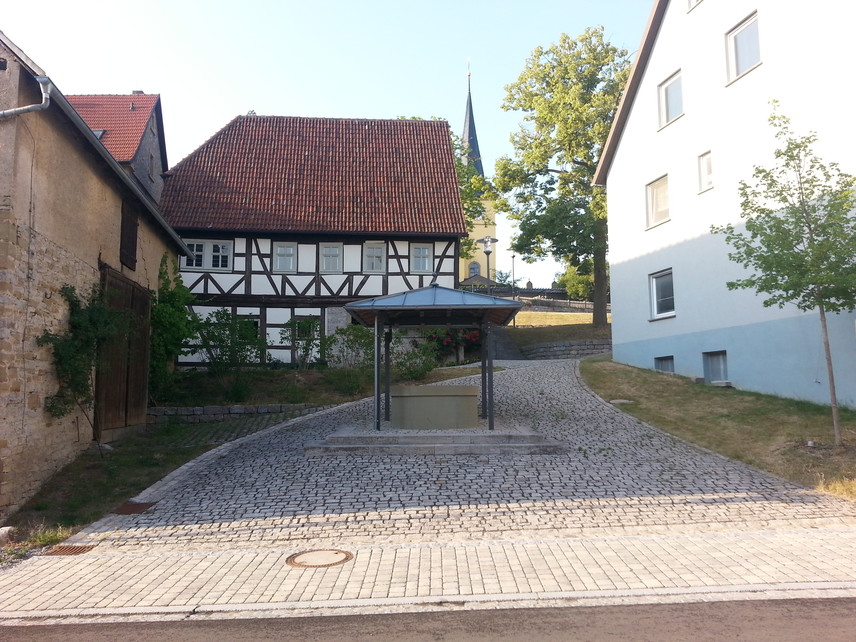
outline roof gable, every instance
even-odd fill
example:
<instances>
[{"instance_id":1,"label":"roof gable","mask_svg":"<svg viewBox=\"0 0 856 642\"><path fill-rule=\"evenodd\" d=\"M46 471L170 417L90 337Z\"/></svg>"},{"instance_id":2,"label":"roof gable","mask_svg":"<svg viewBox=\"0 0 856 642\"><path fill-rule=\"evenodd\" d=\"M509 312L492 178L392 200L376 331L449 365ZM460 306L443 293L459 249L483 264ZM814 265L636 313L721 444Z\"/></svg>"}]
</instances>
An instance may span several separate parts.
<instances>
[{"instance_id":1,"label":"roof gable","mask_svg":"<svg viewBox=\"0 0 856 642\"><path fill-rule=\"evenodd\" d=\"M670 0L655 0L654 5L626 86L615 115L592 182L596 185L605 185L610 168L646 69Z\"/></svg>"},{"instance_id":2,"label":"roof gable","mask_svg":"<svg viewBox=\"0 0 856 642\"><path fill-rule=\"evenodd\" d=\"M100 140L118 162L130 162L134 157L140 145L143 135L156 107L159 107L159 94L138 94L126 95L70 95L66 97L90 128L95 131L103 131Z\"/></svg>"},{"instance_id":3,"label":"roof gable","mask_svg":"<svg viewBox=\"0 0 856 642\"><path fill-rule=\"evenodd\" d=\"M445 121L341 119L249 115L236 118L170 171L162 197L162 208L173 227L185 229L245 231L334 232L445 235L466 235L466 231L448 125Z\"/></svg>"}]
</instances>

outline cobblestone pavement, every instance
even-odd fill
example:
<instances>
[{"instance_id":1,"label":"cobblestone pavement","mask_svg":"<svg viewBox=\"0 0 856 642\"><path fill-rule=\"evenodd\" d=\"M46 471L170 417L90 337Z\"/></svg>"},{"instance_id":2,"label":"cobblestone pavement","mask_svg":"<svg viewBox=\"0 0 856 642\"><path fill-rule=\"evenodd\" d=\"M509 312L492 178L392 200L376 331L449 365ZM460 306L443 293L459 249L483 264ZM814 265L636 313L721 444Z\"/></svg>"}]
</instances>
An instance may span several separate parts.
<instances>
[{"instance_id":1,"label":"cobblestone pavement","mask_svg":"<svg viewBox=\"0 0 856 642\"><path fill-rule=\"evenodd\" d=\"M135 501L158 503L142 515L108 515L66 543L96 547L80 556L34 558L0 573L0 615L7 623L34 616L219 613L244 609L293 613L379 608L443 608L438 603L490 604L510 600L545 604L551 600L709 599L737 595L856 595L856 503L815 493L671 437L628 416L595 396L580 383L577 361L509 361L495 377L498 427L525 427L570 444L563 455L399 456L346 455L306 458L302 446L341 429L369 430L372 419L371 401L356 402L284 423L212 450L139 495ZM284 563L291 554L314 549L338 549L354 554L344 565L302 569Z\"/></svg>"}]
</instances>

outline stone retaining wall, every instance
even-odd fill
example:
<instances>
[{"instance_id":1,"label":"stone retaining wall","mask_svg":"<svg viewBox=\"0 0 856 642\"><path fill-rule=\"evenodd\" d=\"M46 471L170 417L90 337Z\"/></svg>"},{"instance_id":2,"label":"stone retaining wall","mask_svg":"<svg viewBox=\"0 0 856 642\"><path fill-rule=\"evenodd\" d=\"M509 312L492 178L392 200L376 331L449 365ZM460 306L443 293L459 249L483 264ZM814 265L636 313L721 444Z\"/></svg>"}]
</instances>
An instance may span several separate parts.
<instances>
[{"instance_id":1,"label":"stone retaining wall","mask_svg":"<svg viewBox=\"0 0 856 642\"><path fill-rule=\"evenodd\" d=\"M187 423L221 422L249 415L291 413L295 416L305 415L318 409L314 404L265 404L260 405L203 406L199 407L153 407L148 409L148 423L166 423L170 417L177 417Z\"/></svg>"},{"instance_id":2,"label":"stone retaining wall","mask_svg":"<svg viewBox=\"0 0 856 642\"><path fill-rule=\"evenodd\" d=\"M521 348L521 352L526 359L551 359L578 358L612 351L612 345L610 340L584 340L586 341L554 342L534 345Z\"/></svg>"}]
</instances>

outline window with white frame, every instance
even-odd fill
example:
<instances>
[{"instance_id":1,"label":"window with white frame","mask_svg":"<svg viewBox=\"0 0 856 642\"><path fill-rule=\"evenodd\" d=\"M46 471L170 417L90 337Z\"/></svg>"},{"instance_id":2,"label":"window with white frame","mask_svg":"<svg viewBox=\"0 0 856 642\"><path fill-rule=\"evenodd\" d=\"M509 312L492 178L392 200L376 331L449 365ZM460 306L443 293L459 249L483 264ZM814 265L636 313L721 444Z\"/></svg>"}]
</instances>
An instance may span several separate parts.
<instances>
[{"instance_id":1,"label":"window with white frame","mask_svg":"<svg viewBox=\"0 0 856 642\"><path fill-rule=\"evenodd\" d=\"M343 260L343 247L341 243L322 243L319 245L320 265L320 271L323 273L342 273Z\"/></svg>"},{"instance_id":2,"label":"window with white frame","mask_svg":"<svg viewBox=\"0 0 856 642\"><path fill-rule=\"evenodd\" d=\"M273 242L273 271L281 273L293 273L297 271L297 243L293 242Z\"/></svg>"},{"instance_id":3,"label":"window with white frame","mask_svg":"<svg viewBox=\"0 0 856 642\"><path fill-rule=\"evenodd\" d=\"M652 315L654 319L674 316L675 312L675 306L672 269L649 275L650 283Z\"/></svg>"},{"instance_id":4,"label":"window with white frame","mask_svg":"<svg viewBox=\"0 0 856 642\"><path fill-rule=\"evenodd\" d=\"M713 187L713 177L711 153L709 151L702 154L698 157L699 192L705 191Z\"/></svg>"},{"instance_id":5,"label":"window with white frame","mask_svg":"<svg viewBox=\"0 0 856 642\"><path fill-rule=\"evenodd\" d=\"M651 227L669 220L670 216L669 211L668 176L664 176L646 186L647 204L647 226Z\"/></svg>"},{"instance_id":6,"label":"window with white frame","mask_svg":"<svg viewBox=\"0 0 856 642\"><path fill-rule=\"evenodd\" d=\"M682 97L682 86L680 70L658 86L659 100L659 118L660 126L663 127L676 119L683 114Z\"/></svg>"},{"instance_id":7,"label":"window with white frame","mask_svg":"<svg viewBox=\"0 0 856 642\"><path fill-rule=\"evenodd\" d=\"M232 263L231 259L232 255L233 243L229 241L189 240L185 243L193 253L195 258L184 257L183 267L187 269L222 271L231 270Z\"/></svg>"},{"instance_id":8,"label":"window with white frame","mask_svg":"<svg viewBox=\"0 0 856 642\"><path fill-rule=\"evenodd\" d=\"M413 273L429 273L433 272L433 244L419 244L411 243L410 262L410 271Z\"/></svg>"},{"instance_id":9,"label":"window with white frame","mask_svg":"<svg viewBox=\"0 0 856 642\"><path fill-rule=\"evenodd\" d=\"M661 372L670 373L675 373L674 360L674 355L668 356L655 357L654 362L654 369Z\"/></svg>"},{"instance_id":10,"label":"window with white frame","mask_svg":"<svg viewBox=\"0 0 856 642\"><path fill-rule=\"evenodd\" d=\"M366 273L386 273L386 244L383 242L366 242L363 246L363 271Z\"/></svg>"},{"instance_id":11,"label":"window with white frame","mask_svg":"<svg viewBox=\"0 0 856 642\"><path fill-rule=\"evenodd\" d=\"M759 65L761 61L758 23L757 14L753 14L728 33L727 38L728 78L731 82L747 73Z\"/></svg>"}]
</instances>

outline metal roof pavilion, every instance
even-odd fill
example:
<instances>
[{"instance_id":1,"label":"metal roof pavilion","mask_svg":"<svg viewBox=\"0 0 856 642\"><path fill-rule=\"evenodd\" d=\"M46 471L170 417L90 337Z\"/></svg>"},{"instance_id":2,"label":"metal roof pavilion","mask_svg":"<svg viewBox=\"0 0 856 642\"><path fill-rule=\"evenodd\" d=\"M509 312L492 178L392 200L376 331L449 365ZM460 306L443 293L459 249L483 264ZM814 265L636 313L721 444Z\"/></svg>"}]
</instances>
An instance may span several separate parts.
<instances>
[{"instance_id":1,"label":"metal roof pavilion","mask_svg":"<svg viewBox=\"0 0 856 642\"><path fill-rule=\"evenodd\" d=\"M433 282L430 286L405 292L358 301L345 305L345 310L362 325L375 328L375 427L380 431L381 415L381 337L385 336L386 371L385 376L385 418L389 420L390 396L390 354L391 332L393 327L480 327L483 338L482 363L482 417L487 417L489 426L492 431L494 422L493 403L493 346L491 325L507 325L523 305L519 302L476 293L442 287Z\"/></svg>"},{"instance_id":2,"label":"metal roof pavilion","mask_svg":"<svg viewBox=\"0 0 856 642\"><path fill-rule=\"evenodd\" d=\"M383 314L386 325L416 327L435 327L456 326L471 327L487 321L497 325L507 325L522 306L519 302L472 292L442 287L435 283L427 287L350 303L345 306L350 315L364 325L373 327L376 316Z\"/></svg>"}]
</instances>

